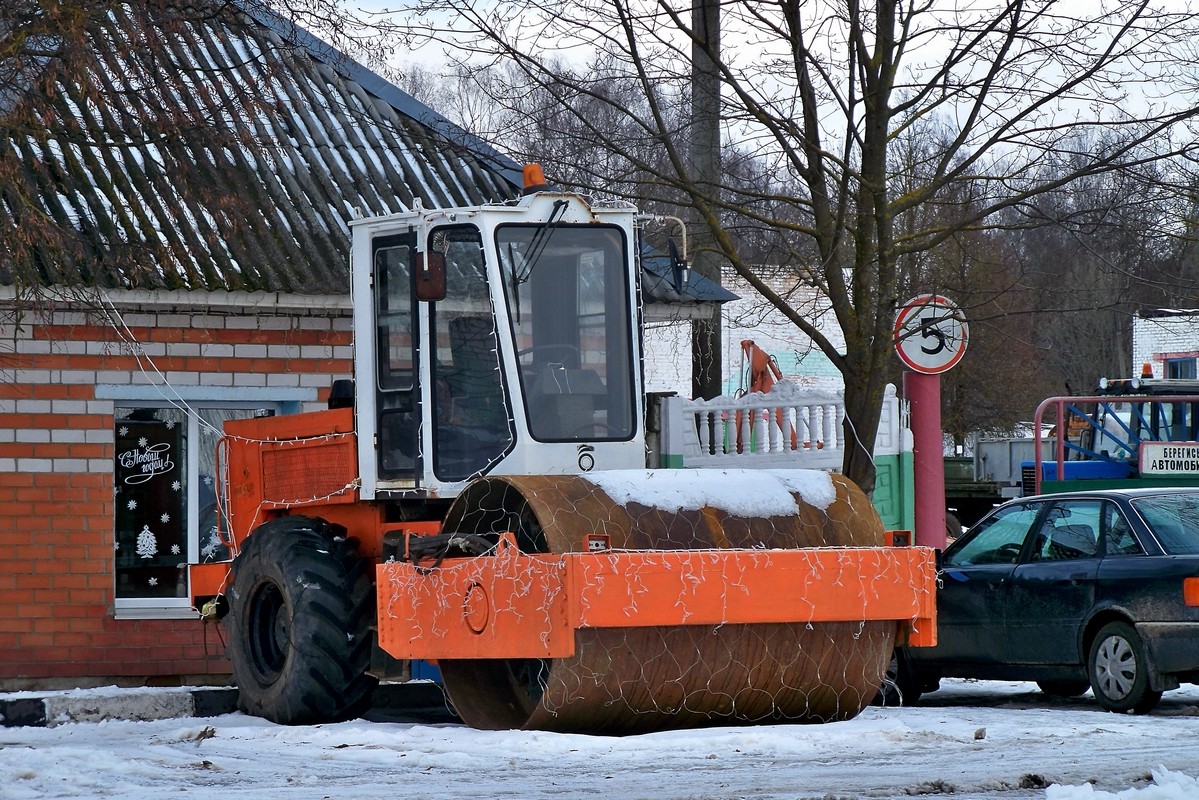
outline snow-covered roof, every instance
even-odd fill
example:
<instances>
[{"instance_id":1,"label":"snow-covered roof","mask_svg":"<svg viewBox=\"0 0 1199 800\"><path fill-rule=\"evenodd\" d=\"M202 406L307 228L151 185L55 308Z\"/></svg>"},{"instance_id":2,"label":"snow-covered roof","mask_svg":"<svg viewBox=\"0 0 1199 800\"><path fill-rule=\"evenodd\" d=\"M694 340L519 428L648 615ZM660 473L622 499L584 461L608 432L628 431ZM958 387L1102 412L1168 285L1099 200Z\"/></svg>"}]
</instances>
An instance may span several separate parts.
<instances>
[{"instance_id":1,"label":"snow-covered roof","mask_svg":"<svg viewBox=\"0 0 1199 800\"><path fill-rule=\"evenodd\" d=\"M68 252L35 246L15 260L0 259L0 286L23 282L139 289L260 291L324 294L348 292L348 221L355 213L382 214L408 210L418 201L426 207L477 204L516 196L521 173L517 164L309 33L247 2L240 13L218 13L146 22L155 9L132 3L107 6L108 12L92 14L87 35L91 68L85 80L65 80L63 70L54 84L45 131L6 124L5 117L19 102L19 90L12 85L0 104L0 156L14 157L20 168L0 199L0 225L26 230L34 220L71 231L78 248ZM19 89L41 92L40 82L27 74ZM153 53L144 45L147 35L154 37Z\"/></svg>"}]
</instances>

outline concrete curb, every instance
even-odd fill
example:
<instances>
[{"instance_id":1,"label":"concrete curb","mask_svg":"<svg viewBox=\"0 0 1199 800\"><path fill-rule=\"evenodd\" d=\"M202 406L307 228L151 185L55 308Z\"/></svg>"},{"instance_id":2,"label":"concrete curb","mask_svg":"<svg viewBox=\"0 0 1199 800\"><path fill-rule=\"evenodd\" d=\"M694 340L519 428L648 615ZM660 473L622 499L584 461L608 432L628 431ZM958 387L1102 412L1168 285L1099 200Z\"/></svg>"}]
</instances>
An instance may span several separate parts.
<instances>
[{"instance_id":1,"label":"concrete curb","mask_svg":"<svg viewBox=\"0 0 1199 800\"><path fill-rule=\"evenodd\" d=\"M231 687L191 689L187 688L120 689L115 687L107 691L85 690L74 692L48 693L43 697L0 698L0 725L7 727L25 726L48 727L66 723L112 720L146 721L183 717L204 717L230 713L236 710L237 690Z\"/></svg>"},{"instance_id":2,"label":"concrete curb","mask_svg":"<svg viewBox=\"0 0 1199 800\"><path fill-rule=\"evenodd\" d=\"M237 712L238 690L233 687L129 688L109 687L105 689L72 690L46 693L39 697L27 691L9 699L0 694L0 727L51 727L62 724L110 720L145 721L187 717L212 717ZM377 687L372 697L372 708L363 717L370 721L435 723L456 721L438 684L425 681L397 684L385 684Z\"/></svg>"}]
</instances>

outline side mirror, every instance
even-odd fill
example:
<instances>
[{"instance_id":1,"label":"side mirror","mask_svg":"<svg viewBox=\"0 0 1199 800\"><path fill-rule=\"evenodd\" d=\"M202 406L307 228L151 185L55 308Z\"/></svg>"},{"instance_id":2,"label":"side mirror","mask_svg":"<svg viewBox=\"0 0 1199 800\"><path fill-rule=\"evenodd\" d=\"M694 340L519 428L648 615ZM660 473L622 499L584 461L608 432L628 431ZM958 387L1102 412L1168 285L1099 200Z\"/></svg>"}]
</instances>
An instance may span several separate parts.
<instances>
[{"instance_id":1,"label":"side mirror","mask_svg":"<svg viewBox=\"0 0 1199 800\"><path fill-rule=\"evenodd\" d=\"M438 252L431 249L423 253L416 253L414 280L415 292L418 300L430 302L439 301L445 298L447 293L446 262L444 253Z\"/></svg>"},{"instance_id":2,"label":"side mirror","mask_svg":"<svg viewBox=\"0 0 1199 800\"><path fill-rule=\"evenodd\" d=\"M681 295L687 287L690 279L691 265L684 256L680 255L679 250L672 235L668 241L674 287Z\"/></svg>"}]
</instances>

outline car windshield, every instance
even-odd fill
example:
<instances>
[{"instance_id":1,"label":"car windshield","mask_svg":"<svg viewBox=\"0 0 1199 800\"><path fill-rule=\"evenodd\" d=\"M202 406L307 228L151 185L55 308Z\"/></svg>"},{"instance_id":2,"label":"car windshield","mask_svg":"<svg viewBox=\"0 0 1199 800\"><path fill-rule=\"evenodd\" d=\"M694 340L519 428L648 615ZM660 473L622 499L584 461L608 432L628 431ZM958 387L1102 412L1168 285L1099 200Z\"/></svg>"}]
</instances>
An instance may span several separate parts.
<instances>
[{"instance_id":1,"label":"car windshield","mask_svg":"<svg viewBox=\"0 0 1199 800\"><path fill-rule=\"evenodd\" d=\"M1132 504L1151 528L1166 553L1173 555L1199 554L1199 493L1189 494L1164 495L1135 499Z\"/></svg>"}]
</instances>

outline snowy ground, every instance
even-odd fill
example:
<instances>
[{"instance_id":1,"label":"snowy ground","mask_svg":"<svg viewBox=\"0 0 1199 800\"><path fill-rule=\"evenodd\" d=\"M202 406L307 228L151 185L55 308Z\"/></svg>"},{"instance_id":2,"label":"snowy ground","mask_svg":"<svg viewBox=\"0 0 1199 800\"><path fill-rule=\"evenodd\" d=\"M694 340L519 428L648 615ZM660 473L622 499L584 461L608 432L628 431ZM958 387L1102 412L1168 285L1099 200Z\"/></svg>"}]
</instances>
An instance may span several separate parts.
<instances>
[{"instance_id":1,"label":"snowy ground","mask_svg":"<svg viewBox=\"0 0 1199 800\"><path fill-rule=\"evenodd\" d=\"M459 725L374 721L288 728L239 714L142 722L71 723L49 728L0 728L0 799L121 797L127 800L159 800L172 797L271 800L360 800L390 797L439 800L596 798L836 800L927 797L1069 800L1194 800L1199 794L1199 686L1167 693L1159 710L1143 718L1104 713L1089 696L1073 701L1052 700L1025 683L948 681L919 708L870 708L854 720L829 725L723 728L619 738L520 732L478 732Z\"/></svg>"}]
</instances>

